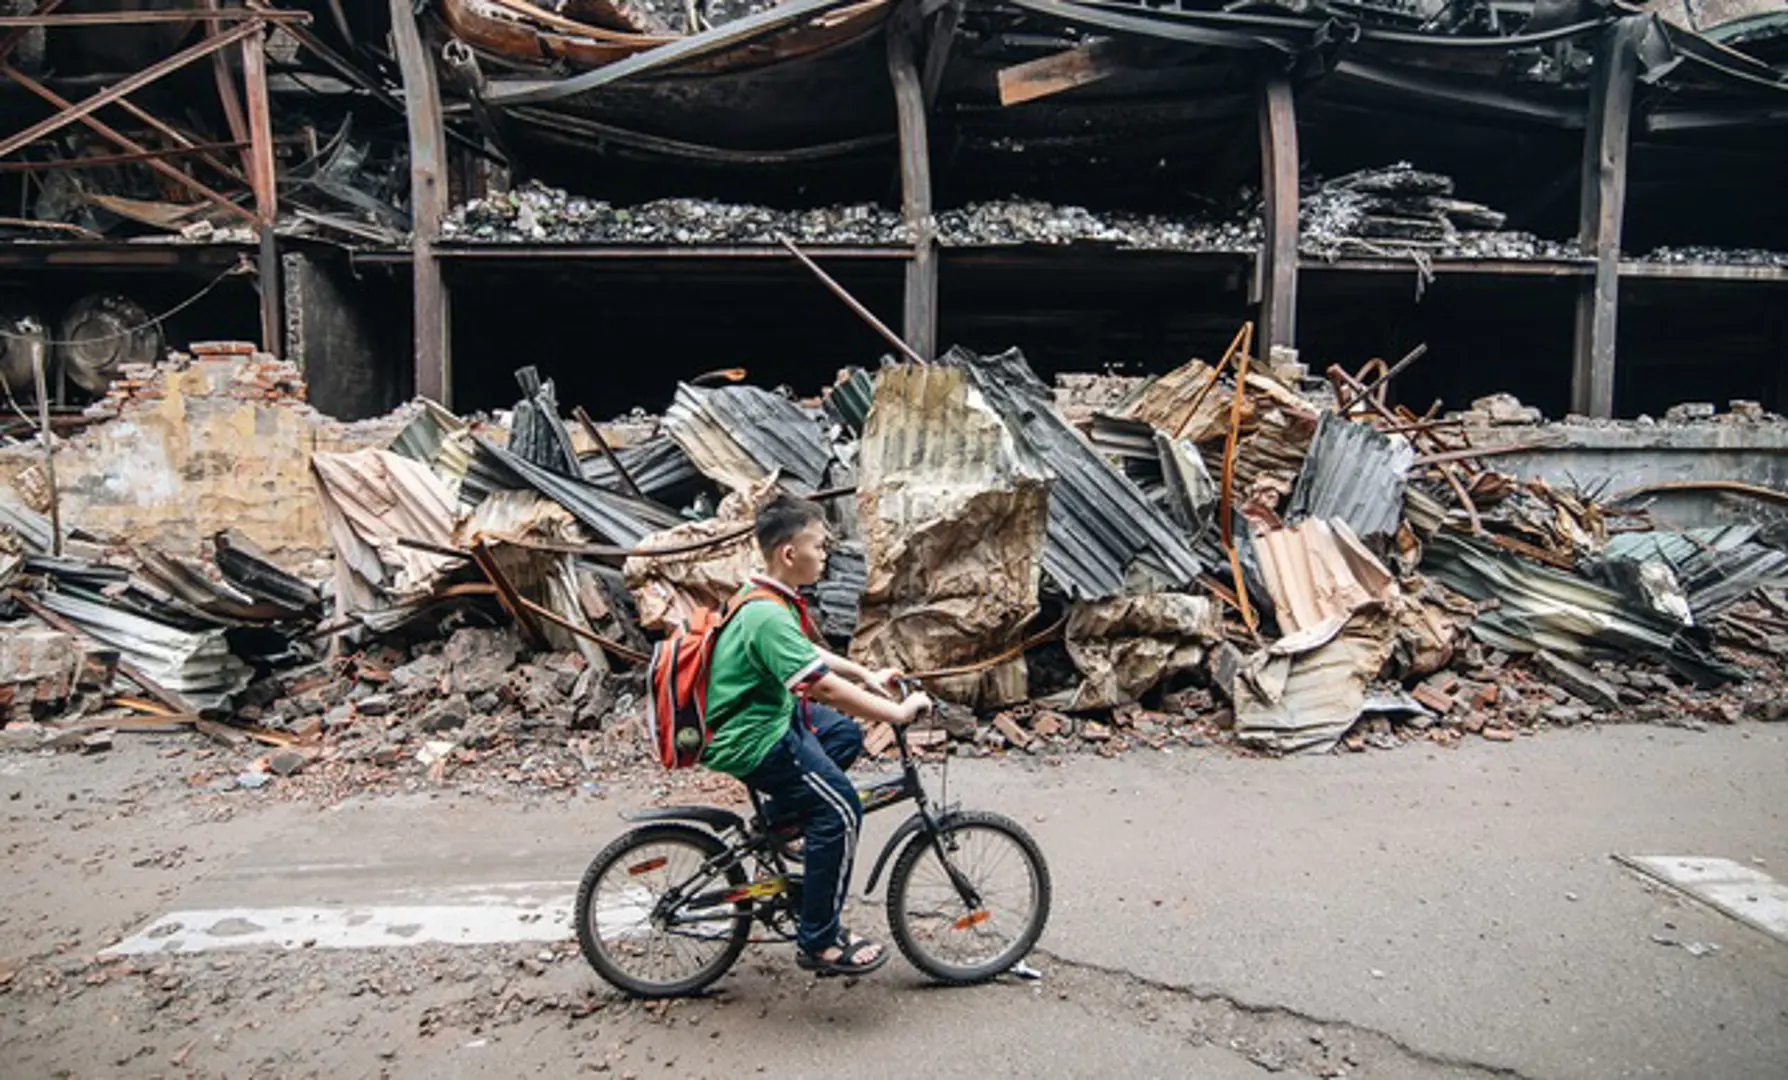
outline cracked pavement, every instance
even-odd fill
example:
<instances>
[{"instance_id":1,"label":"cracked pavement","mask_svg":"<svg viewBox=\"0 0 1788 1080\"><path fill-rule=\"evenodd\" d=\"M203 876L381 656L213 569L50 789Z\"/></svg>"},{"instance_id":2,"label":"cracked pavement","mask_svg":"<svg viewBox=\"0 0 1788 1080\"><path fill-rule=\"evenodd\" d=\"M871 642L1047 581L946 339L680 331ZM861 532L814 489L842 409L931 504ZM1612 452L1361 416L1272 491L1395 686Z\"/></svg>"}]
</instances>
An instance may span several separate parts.
<instances>
[{"instance_id":1,"label":"cracked pavement","mask_svg":"<svg viewBox=\"0 0 1788 1080\"><path fill-rule=\"evenodd\" d=\"M0 807L12 881L0 913L0 1053L18 1076L186 1076L839 1075L1037 1076L1778 1077L1788 1073L1788 945L1646 881L1612 860L1613 853L1717 855L1788 877L1788 727L1749 724L1702 733L1655 727L1576 729L1494 744L1268 761L1213 750L1046 762L1023 756L953 763L948 797L1015 817L1036 835L1051 863L1056 906L1034 964L1044 976L955 991L929 987L901 960L860 982L817 981L796 970L785 946L754 946L712 998L665 1005L615 999L567 941L354 949L239 949L94 961L99 950L172 910L418 903L464 889L524 888L555 896L623 825L616 812L649 799L647 784L564 798L445 789L319 805L249 791L196 797L180 783L182 739L131 738L106 758L0 756ZM870 817L857 878L901 814ZM880 899L853 901L852 926L880 930Z\"/></svg>"}]
</instances>

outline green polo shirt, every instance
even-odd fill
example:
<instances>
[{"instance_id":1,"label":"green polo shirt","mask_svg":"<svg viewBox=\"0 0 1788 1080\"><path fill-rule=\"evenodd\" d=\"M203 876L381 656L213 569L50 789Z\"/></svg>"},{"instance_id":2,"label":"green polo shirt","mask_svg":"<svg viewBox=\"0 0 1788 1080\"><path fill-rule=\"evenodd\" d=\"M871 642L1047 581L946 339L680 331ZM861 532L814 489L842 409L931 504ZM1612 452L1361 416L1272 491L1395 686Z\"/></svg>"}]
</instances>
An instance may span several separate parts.
<instances>
[{"instance_id":1,"label":"green polo shirt","mask_svg":"<svg viewBox=\"0 0 1788 1080\"><path fill-rule=\"evenodd\" d=\"M723 628L712 653L705 720L713 734L700 763L737 778L756 770L773 745L788 731L794 713L797 691L828 673L816 645L803 634L797 616L788 604L762 598L744 605Z\"/></svg>"}]
</instances>

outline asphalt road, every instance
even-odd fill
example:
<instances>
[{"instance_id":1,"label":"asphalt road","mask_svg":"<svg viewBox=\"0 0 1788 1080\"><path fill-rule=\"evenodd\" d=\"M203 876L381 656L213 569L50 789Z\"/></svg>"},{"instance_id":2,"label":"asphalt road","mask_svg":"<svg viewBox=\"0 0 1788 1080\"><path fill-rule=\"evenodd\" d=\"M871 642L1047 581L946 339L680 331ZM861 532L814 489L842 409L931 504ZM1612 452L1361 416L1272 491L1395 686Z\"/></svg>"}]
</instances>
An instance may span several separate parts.
<instances>
[{"instance_id":1,"label":"asphalt road","mask_svg":"<svg viewBox=\"0 0 1788 1080\"><path fill-rule=\"evenodd\" d=\"M1044 976L958 992L926 988L901 959L860 983L817 982L796 971L786 948L754 947L716 999L657 1010L611 1001L573 950L546 944L210 952L166 959L76 995L32 989L27 968L0 999L0 1053L37 1072L302 1075L560 1075L576 1069L655 1075L856 1075L1261 1076L1788 1077L1788 945L1655 885L1617 864L1615 853L1726 857L1788 880L1788 726L1747 725L1702 733L1647 727L1569 730L1498 744L1270 761L1207 751L1070 759L1054 767L1034 758L957 762L950 770L950 798L1014 816L1043 844L1055 881L1054 914L1034 963ZM162 800L152 818L118 794L156 762L13 757L0 764L0 796L15 793L6 837L17 875L0 924L0 957L30 958L53 936L92 952L172 911L422 907L495 892L553 908L644 791L546 801L436 793L308 808L241 793L227 814ZM182 1012L140 985L171 976L208 1000L263 1002ZM862 849L873 852L899 816L872 816ZM857 901L851 924L877 933L880 904ZM404 987L368 1009L365 985Z\"/></svg>"}]
</instances>

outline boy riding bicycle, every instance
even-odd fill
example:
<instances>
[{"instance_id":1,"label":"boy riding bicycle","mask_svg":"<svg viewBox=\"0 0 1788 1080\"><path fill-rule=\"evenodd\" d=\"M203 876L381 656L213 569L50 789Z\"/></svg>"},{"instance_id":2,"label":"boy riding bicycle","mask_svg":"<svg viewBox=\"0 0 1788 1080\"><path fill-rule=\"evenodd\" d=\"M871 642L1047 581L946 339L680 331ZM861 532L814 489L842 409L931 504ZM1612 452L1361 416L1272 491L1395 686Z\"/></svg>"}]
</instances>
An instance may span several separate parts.
<instances>
[{"instance_id":1,"label":"boy riding bicycle","mask_svg":"<svg viewBox=\"0 0 1788 1080\"><path fill-rule=\"evenodd\" d=\"M891 686L896 671L874 672L820 647L798 590L821 579L826 564L826 528L822 509L809 500L779 493L757 511L754 531L767 568L734 603L742 603L713 647L705 715L712 736L700 763L737 778L769 800L765 816L798 817L803 826L805 872L797 940L799 966L826 975L860 975L877 969L889 958L881 945L842 930L839 919L848 890L862 812L856 791L844 774L863 749L861 730L851 718L905 725L930 707L930 697L920 692L896 703Z\"/></svg>"}]
</instances>

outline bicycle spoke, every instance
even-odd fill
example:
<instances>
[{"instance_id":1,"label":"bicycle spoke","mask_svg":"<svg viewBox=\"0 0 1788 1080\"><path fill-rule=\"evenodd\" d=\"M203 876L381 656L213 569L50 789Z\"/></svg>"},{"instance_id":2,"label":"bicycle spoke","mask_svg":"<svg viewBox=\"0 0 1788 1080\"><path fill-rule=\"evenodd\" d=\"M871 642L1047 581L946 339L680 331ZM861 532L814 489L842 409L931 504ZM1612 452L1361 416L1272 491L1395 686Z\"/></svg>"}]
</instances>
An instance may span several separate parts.
<instances>
[{"instance_id":1,"label":"bicycle spoke","mask_svg":"<svg viewBox=\"0 0 1788 1080\"><path fill-rule=\"evenodd\" d=\"M999 830L972 825L953 830L943 844L946 857L963 882L972 888L981 903L971 912L935 847L923 848L906 879L903 910L907 927L923 950L949 966L971 968L998 960L1024 933L1039 899L1039 885L1028 857L1014 839Z\"/></svg>"},{"instance_id":2,"label":"bicycle spoke","mask_svg":"<svg viewBox=\"0 0 1788 1080\"><path fill-rule=\"evenodd\" d=\"M589 909L590 931L614 965L629 976L645 982L672 985L701 971L728 948L738 921L718 918L712 925L693 928L661 924L659 906L674 888L687 897L724 883L724 878L712 870L702 873L708 855L687 841L669 839L632 848L597 881Z\"/></svg>"}]
</instances>

